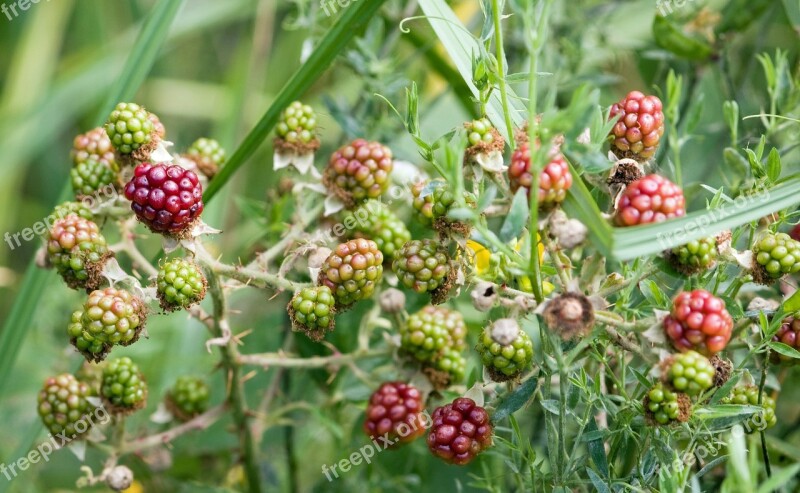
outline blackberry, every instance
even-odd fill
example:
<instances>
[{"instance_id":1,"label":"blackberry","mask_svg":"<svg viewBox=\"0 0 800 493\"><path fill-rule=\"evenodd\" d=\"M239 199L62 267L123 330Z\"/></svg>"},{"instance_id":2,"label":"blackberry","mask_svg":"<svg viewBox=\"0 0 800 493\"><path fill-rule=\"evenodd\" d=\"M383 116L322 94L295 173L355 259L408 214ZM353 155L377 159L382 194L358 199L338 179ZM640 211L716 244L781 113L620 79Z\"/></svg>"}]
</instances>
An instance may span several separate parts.
<instances>
[{"instance_id":1,"label":"blackberry","mask_svg":"<svg viewBox=\"0 0 800 493\"><path fill-rule=\"evenodd\" d=\"M210 398L210 389L204 380L200 378L191 376L181 376L176 381L174 385L168 393L165 400L167 407L173 415L180 421L188 421L201 414L207 410Z\"/></svg>"},{"instance_id":2,"label":"blackberry","mask_svg":"<svg viewBox=\"0 0 800 493\"><path fill-rule=\"evenodd\" d=\"M128 356L107 361L103 370L100 394L109 410L115 414L126 414L142 408L146 405L147 391L147 386L138 366Z\"/></svg>"},{"instance_id":3,"label":"blackberry","mask_svg":"<svg viewBox=\"0 0 800 493\"><path fill-rule=\"evenodd\" d=\"M65 373L45 380L44 384L38 395L38 413L44 425L53 436L59 435L69 440L79 438L89 431L93 423L91 414L95 412L97 407L91 404L88 398L94 396L94 392L86 383L79 381L72 375Z\"/></svg>"},{"instance_id":4,"label":"blackberry","mask_svg":"<svg viewBox=\"0 0 800 493\"><path fill-rule=\"evenodd\" d=\"M745 432L752 433L764 430L772 427L777 424L777 417L775 413L776 404L774 399L766 394L766 390L762 395L762 411L748 419L744 424ZM747 385L734 388L731 395L722 400L723 403L730 404L758 406L759 387L752 385Z\"/></svg>"},{"instance_id":5,"label":"blackberry","mask_svg":"<svg viewBox=\"0 0 800 493\"><path fill-rule=\"evenodd\" d=\"M571 188L573 179L567 163L563 156L557 152L550 155L550 160L540 172L538 183L538 200L539 208L545 210L551 209L565 200L567 191ZM531 167L531 153L529 143L524 142L514 151L508 171L511 192L516 193L518 189L525 188L527 197L530 197L532 180Z\"/></svg>"},{"instance_id":6,"label":"blackberry","mask_svg":"<svg viewBox=\"0 0 800 493\"><path fill-rule=\"evenodd\" d=\"M316 115L312 107L304 104L296 100L288 106L282 113L279 121L276 127L276 137L274 145L277 151L288 152L293 151L303 153L316 150L320 144L316 136L316 128L317 124Z\"/></svg>"},{"instance_id":7,"label":"blackberry","mask_svg":"<svg viewBox=\"0 0 800 493\"><path fill-rule=\"evenodd\" d=\"M493 380L501 382L518 378L522 373L530 367L533 359L533 345L529 336L522 330L514 319L499 319L493 325L486 327L478 341L476 349L481 356L482 362L489 372Z\"/></svg>"},{"instance_id":8,"label":"blackberry","mask_svg":"<svg viewBox=\"0 0 800 493\"><path fill-rule=\"evenodd\" d=\"M319 273L318 285L330 288L336 301L336 308L347 308L357 301L371 297L376 287L380 282L383 274L383 255L374 241L365 239L356 239L338 245L325 261Z\"/></svg>"},{"instance_id":9,"label":"blackberry","mask_svg":"<svg viewBox=\"0 0 800 493\"><path fill-rule=\"evenodd\" d=\"M706 237L698 240L694 240L684 245L673 248L669 253L667 257L671 264L679 271L687 275L691 275L697 273L710 269L715 263L717 256L717 243L715 237Z\"/></svg>"},{"instance_id":10,"label":"blackberry","mask_svg":"<svg viewBox=\"0 0 800 493\"><path fill-rule=\"evenodd\" d=\"M681 188L665 178L655 174L651 174L629 184L620 196L616 205L615 223L619 226L631 226L661 222L685 215L685 199Z\"/></svg>"},{"instance_id":11,"label":"blackberry","mask_svg":"<svg viewBox=\"0 0 800 493\"><path fill-rule=\"evenodd\" d=\"M392 151L378 142L369 142L363 139L357 139L333 153L323 175L323 182L329 190L350 208L365 200L378 198L388 189L390 175L393 168Z\"/></svg>"},{"instance_id":12,"label":"blackberry","mask_svg":"<svg viewBox=\"0 0 800 493\"><path fill-rule=\"evenodd\" d=\"M706 356L711 356L721 351L727 346L732 334L733 320L726 308L724 301L714 296L710 292L703 290L695 290L690 292L681 292L675 297L670 314L664 319L663 324L666 333L675 348L681 351L694 350Z\"/></svg>"},{"instance_id":13,"label":"blackberry","mask_svg":"<svg viewBox=\"0 0 800 493\"><path fill-rule=\"evenodd\" d=\"M155 130L155 126L148 113L144 108L134 103L119 103L111 113L104 128L113 146L120 154L127 155L133 153L141 148L152 150L160 139Z\"/></svg>"},{"instance_id":14,"label":"blackberry","mask_svg":"<svg viewBox=\"0 0 800 493\"><path fill-rule=\"evenodd\" d=\"M287 308L292 324L293 330L304 332L311 340L319 341L324 337L325 333L334 329L335 300L331 290L327 285L303 288L294 295Z\"/></svg>"},{"instance_id":15,"label":"blackberry","mask_svg":"<svg viewBox=\"0 0 800 493\"><path fill-rule=\"evenodd\" d=\"M117 188L117 171L102 162L91 159L77 164L70 170L70 178L74 193L78 199L99 194L101 191L105 191Z\"/></svg>"},{"instance_id":16,"label":"blackberry","mask_svg":"<svg viewBox=\"0 0 800 493\"><path fill-rule=\"evenodd\" d=\"M124 189L126 198L132 202L131 207L138 219L154 232L181 238L187 236L194 224L199 218L204 208L202 197L202 187L196 174L177 165L143 163L136 166L133 176Z\"/></svg>"},{"instance_id":17,"label":"blackberry","mask_svg":"<svg viewBox=\"0 0 800 493\"><path fill-rule=\"evenodd\" d=\"M766 233L756 244L753 249L757 264L753 277L759 282L769 284L770 280L780 278L787 274L794 274L800 271L800 242L794 240L788 235L784 233Z\"/></svg>"},{"instance_id":18,"label":"blackberry","mask_svg":"<svg viewBox=\"0 0 800 493\"><path fill-rule=\"evenodd\" d=\"M118 170L113 147L111 141L103 127L98 127L75 137L71 154L72 161L75 166L85 162L92 161L104 164L111 170Z\"/></svg>"},{"instance_id":19,"label":"blackberry","mask_svg":"<svg viewBox=\"0 0 800 493\"><path fill-rule=\"evenodd\" d=\"M352 211L344 211L342 222L347 229L352 232L352 236L356 238L367 238L373 240L383 254L385 260L391 260L395 252L401 248L403 244L411 239L410 233L404 222L392 212L390 208L377 200L369 200Z\"/></svg>"},{"instance_id":20,"label":"blackberry","mask_svg":"<svg viewBox=\"0 0 800 493\"><path fill-rule=\"evenodd\" d=\"M608 136L612 149L620 153L620 157L631 157L638 160L646 160L654 156L664 131L664 117L661 100L655 96L647 96L638 91L631 91L625 98L611 107L609 118L620 117Z\"/></svg>"},{"instance_id":21,"label":"blackberry","mask_svg":"<svg viewBox=\"0 0 800 493\"><path fill-rule=\"evenodd\" d=\"M67 330L71 343L90 361L101 361L106 357L112 346L117 345L127 346L135 342L143 329L146 315L146 308L142 301L129 292L111 287L100 290L96 290L91 293L81 309L74 312Z\"/></svg>"},{"instance_id":22,"label":"blackberry","mask_svg":"<svg viewBox=\"0 0 800 493\"><path fill-rule=\"evenodd\" d=\"M676 391L685 393L691 396L696 396L709 389L713 386L715 375L715 368L706 357L692 350L672 356L667 362L668 370L667 369L666 379Z\"/></svg>"},{"instance_id":23,"label":"blackberry","mask_svg":"<svg viewBox=\"0 0 800 493\"><path fill-rule=\"evenodd\" d=\"M427 440L429 450L436 456L448 463L459 465L464 465L470 462L480 453L492 445L492 438L493 428L488 414L484 408L477 405L472 399L461 397L456 399L451 403L436 409L432 416L432 424Z\"/></svg>"},{"instance_id":24,"label":"blackberry","mask_svg":"<svg viewBox=\"0 0 800 493\"><path fill-rule=\"evenodd\" d=\"M49 217L57 219L62 219L72 214L76 215L82 218L90 221L93 219L94 215L91 210L79 201L67 201L56 206Z\"/></svg>"},{"instance_id":25,"label":"blackberry","mask_svg":"<svg viewBox=\"0 0 800 493\"><path fill-rule=\"evenodd\" d=\"M224 164L226 159L226 153L217 140L206 138L199 138L189 147L184 156L195 163L197 169L210 179L213 178Z\"/></svg>"},{"instance_id":26,"label":"blackberry","mask_svg":"<svg viewBox=\"0 0 800 493\"><path fill-rule=\"evenodd\" d=\"M436 389L441 389L462 382L466 374L466 359L460 351L452 347L445 347L442 353L433 363L425 364L423 369Z\"/></svg>"},{"instance_id":27,"label":"blackberry","mask_svg":"<svg viewBox=\"0 0 800 493\"><path fill-rule=\"evenodd\" d=\"M666 425L676 421L681 422L687 422L691 414L691 403L688 397L684 394L677 392L673 392L666 388L659 381L646 395L643 403L648 421L660 425Z\"/></svg>"},{"instance_id":28,"label":"blackberry","mask_svg":"<svg viewBox=\"0 0 800 493\"><path fill-rule=\"evenodd\" d=\"M464 230L468 226L463 226L461 222L447 217L449 211L456 203L456 197L446 182L439 180L418 182L411 188L413 199L412 204L416 212L416 216L423 225L432 225L440 231L453 227L457 230ZM474 208L478 205L473 194L464 192L465 203L469 207Z\"/></svg>"},{"instance_id":29,"label":"blackberry","mask_svg":"<svg viewBox=\"0 0 800 493\"><path fill-rule=\"evenodd\" d=\"M91 290L99 286L102 279L101 275L104 264L114 254L109 251L105 238L101 235L98 225L73 213L63 218L56 220L49 231L47 242L48 261L71 288Z\"/></svg>"},{"instance_id":30,"label":"blackberry","mask_svg":"<svg viewBox=\"0 0 800 493\"><path fill-rule=\"evenodd\" d=\"M773 337L773 341L780 342L785 344L797 350L800 350L800 318L794 317L786 317L783 321L781 326ZM772 354L777 355L778 361L796 363L798 360L794 358L773 352Z\"/></svg>"},{"instance_id":31,"label":"blackberry","mask_svg":"<svg viewBox=\"0 0 800 493\"><path fill-rule=\"evenodd\" d=\"M158 272L156 282L157 295L162 309L169 311L186 308L203 300L206 292L207 282L201 270L194 262L180 258L176 258L162 264Z\"/></svg>"},{"instance_id":32,"label":"blackberry","mask_svg":"<svg viewBox=\"0 0 800 493\"><path fill-rule=\"evenodd\" d=\"M442 307L427 305L417 312L409 316L408 320L400 328L401 348L420 362L433 362L440 358L446 347L460 350L464 348L467 329L462 316L459 312Z\"/></svg>"},{"instance_id":33,"label":"blackberry","mask_svg":"<svg viewBox=\"0 0 800 493\"><path fill-rule=\"evenodd\" d=\"M425 422L423 397L419 390L412 385L401 382L386 382L371 395L365 414L364 430L371 440L375 440L381 437L386 437L391 443L393 448L412 441L425 433Z\"/></svg>"},{"instance_id":34,"label":"blackberry","mask_svg":"<svg viewBox=\"0 0 800 493\"><path fill-rule=\"evenodd\" d=\"M435 240L425 239L423 240L412 240L406 243L395 255L392 267L401 284L419 293L430 292L432 304L439 304L446 300L447 295L455 279L456 271L450 260L448 251Z\"/></svg>"}]
</instances>

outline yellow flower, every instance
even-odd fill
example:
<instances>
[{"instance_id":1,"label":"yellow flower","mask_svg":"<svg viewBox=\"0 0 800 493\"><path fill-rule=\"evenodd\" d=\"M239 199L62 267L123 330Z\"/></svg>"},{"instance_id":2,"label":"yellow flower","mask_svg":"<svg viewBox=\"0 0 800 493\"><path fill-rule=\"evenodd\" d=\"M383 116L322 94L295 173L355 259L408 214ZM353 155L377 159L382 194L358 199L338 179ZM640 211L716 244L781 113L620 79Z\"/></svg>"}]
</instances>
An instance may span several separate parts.
<instances>
[{"instance_id":1,"label":"yellow flower","mask_svg":"<svg viewBox=\"0 0 800 493\"><path fill-rule=\"evenodd\" d=\"M144 489L142 485L139 481L135 480L134 480L131 485L131 486L124 490L122 490L122 493L143 493Z\"/></svg>"},{"instance_id":2,"label":"yellow flower","mask_svg":"<svg viewBox=\"0 0 800 493\"><path fill-rule=\"evenodd\" d=\"M467 247L468 251L467 253L468 259L473 265L476 270L476 273L480 276L488 271L490 264L491 251L483 245L473 240L467 240Z\"/></svg>"},{"instance_id":3,"label":"yellow flower","mask_svg":"<svg viewBox=\"0 0 800 493\"><path fill-rule=\"evenodd\" d=\"M543 263L544 257L544 251L545 249L543 244L540 240L540 238L537 233L538 248L539 262L540 267ZM515 239L513 242L513 246L516 252L520 252L523 244L523 242Z\"/></svg>"}]
</instances>

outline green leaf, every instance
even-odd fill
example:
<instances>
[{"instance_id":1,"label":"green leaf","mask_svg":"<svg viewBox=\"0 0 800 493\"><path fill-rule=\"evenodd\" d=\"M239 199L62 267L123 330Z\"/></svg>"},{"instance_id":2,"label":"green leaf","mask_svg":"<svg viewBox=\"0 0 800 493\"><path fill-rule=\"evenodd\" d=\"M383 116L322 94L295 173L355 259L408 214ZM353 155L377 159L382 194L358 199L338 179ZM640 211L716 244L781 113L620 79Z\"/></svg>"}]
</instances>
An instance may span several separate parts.
<instances>
[{"instance_id":1,"label":"green leaf","mask_svg":"<svg viewBox=\"0 0 800 493\"><path fill-rule=\"evenodd\" d=\"M592 469L586 468L587 475L588 475L596 491L600 493L611 493L611 491L607 485L603 481Z\"/></svg>"},{"instance_id":2,"label":"green leaf","mask_svg":"<svg viewBox=\"0 0 800 493\"><path fill-rule=\"evenodd\" d=\"M749 25L760 17L768 7L774 3L774 0L732 0L723 10L724 14L721 22L716 26L715 31L721 33L732 31L740 32L746 29Z\"/></svg>"},{"instance_id":3,"label":"green leaf","mask_svg":"<svg viewBox=\"0 0 800 493\"><path fill-rule=\"evenodd\" d=\"M726 147L723 151L723 159L726 165L738 173L745 174L749 168L749 163L737 150L731 147Z\"/></svg>"},{"instance_id":4,"label":"green leaf","mask_svg":"<svg viewBox=\"0 0 800 493\"><path fill-rule=\"evenodd\" d=\"M734 374L719 388L715 392L710 401L710 404L716 404L724 398L729 396L734 388L741 378L741 374Z\"/></svg>"},{"instance_id":5,"label":"green leaf","mask_svg":"<svg viewBox=\"0 0 800 493\"><path fill-rule=\"evenodd\" d=\"M665 17L656 14L653 24L653 34L655 42L661 47L682 58L693 60L705 60L712 54L712 47L700 39L690 37L683 33L678 27Z\"/></svg>"},{"instance_id":6,"label":"green leaf","mask_svg":"<svg viewBox=\"0 0 800 493\"><path fill-rule=\"evenodd\" d=\"M537 389L538 379L534 376L529 378L518 387L510 394L502 398L492 416L492 422L498 423L524 406L531 398Z\"/></svg>"},{"instance_id":7,"label":"green leaf","mask_svg":"<svg viewBox=\"0 0 800 493\"><path fill-rule=\"evenodd\" d=\"M795 0L783 0L784 7L787 17L791 23L796 32L800 32L800 3Z\"/></svg>"},{"instance_id":8,"label":"green leaf","mask_svg":"<svg viewBox=\"0 0 800 493\"><path fill-rule=\"evenodd\" d=\"M791 358L800 359L800 351L797 350L781 342L773 341L769 341L768 344L770 348L780 354Z\"/></svg>"},{"instance_id":9,"label":"green leaf","mask_svg":"<svg viewBox=\"0 0 800 493\"><path fill-rule=\"evenodd\" d=\"M375 13L385 0L362 0L342 11L341 16L320 41L304 64L287 82L259 121L242 142L225 165L209 184L204 194L204 202L215 196L233 175L256 151L267 137L278 121L281 112L293 101L299 99L312 84L321 77L337 56L359 31L372 20Z\"/></svg>"},{"instance_id":10,"label":"green leaf","mask_svg":"<svg viewBox=\"0 0 800 493\"><path fill-rule=\"evenodd\" d=\"M776 182L779 178L782 171L780 154L776 148L772 148L772 149L768 156L767 161L767 176L772 183Z\"/></svg>"},{"instance_id":11,"label":"green leaf","mask_svg":"<svg viewBox=\"0 0 800 493\"><path fill-rule=\"evenodd\" d=\"M609 467L604 444L602 431L598 429L594 417L590 417L586 427L586 432L584 436L594 433L596 433L598 437L587 440L587 447L593 462L604 478L609 478Z\"/></svg>"},{"instance_id":12,"label":"green leaf","mask_svg":"<svg viewBox=\"0 0 800 493\"><path fill-rule=\"evenodd\" d=\"M106 102L100 110L94 123L96 127L103 124L109 112L118 101L132 98L144 78L153 64L160 48L167 36L169 28L182 3L181 1L161 0L151 10L144 22L140 32L117 82L109 92ZM20 348L36 311L37 304L45 287L52 278L53 273L37 268L32 259L27 269L18 295L0 334L0 346L4 351L4 357L0 359L0 394L7 382ZM70 187L66 186L62 197Z\"/></svg>"},{"instance_id":13,"label":"green leaf","mask_svg":"<svg viewBox=\"0 0 800 493\"><path fill-rule=\"evenodd\" d=\"M641 291L645 298L653 304L659 307L665 307L668 301L667 297L658 285L652 280L648 279L640 282L639 285Z\"/></svg>"},{"instance_id":14,"label":"green leaf","mask_svg":"<svg viewBox=\"0 0 800 493\"><path fill-rule=\"evenodd\" d=\"M773 472L772 476L760 485L756 493L769 493L780 490L784 486L788 484L800 471L800 464L794 464L777 472Z\"/></svg>"},{"instance_id":15,"label":"green leaf","mask_svg":"<svg viewBox=\"0 0 800 493\"><path fill-rule=\"evenodd\" d=\"M785 313L791 314L800 311L800 290L796 290L783 304L783 309Z\"/></svg>"},{"instance_id":16,"label":"green leaf","mask_svg":"<svg viewBox=\"0 0 800 493\"><path fill-rule=\"evenodd\" d=\"M528 220L529 212L527 193L526 187L520 187L517 191L513 198L512 203L499 233L500 240L505 243L519 237L523 230Z\"/></svg>"}]
</instances>

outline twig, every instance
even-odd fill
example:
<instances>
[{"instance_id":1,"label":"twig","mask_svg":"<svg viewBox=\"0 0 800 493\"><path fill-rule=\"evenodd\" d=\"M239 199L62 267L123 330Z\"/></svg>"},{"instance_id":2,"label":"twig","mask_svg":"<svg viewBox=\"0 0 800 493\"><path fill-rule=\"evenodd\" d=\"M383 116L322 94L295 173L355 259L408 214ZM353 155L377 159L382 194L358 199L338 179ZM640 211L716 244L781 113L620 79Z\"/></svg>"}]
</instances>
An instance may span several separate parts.
<instances>
[{"instance_id":1,"label":"twig","mask_svg":"<svg viewBox=\"0 0 800 493\"><path fill-rule=\"evenodd\" d=\"M192 431L206 429L215 422L223 415L227 408L227 404L221 404L190 420L164 432L132 440L120 446L120 454L135 453L154 447L167 444L178 437Z\"/></svg>"},{"instance_id":2,"label":"twig","mask_svg":"<svg viewBox=\"0 0 800 493\"><path fill-rule=\"evenodd\" d=\"M349 353L343 353L326 356L315 356L303 358L299 357L292 357L282 353L266 353L243 355L238 356L237 363L244 365L253 365L265 367L304 368L321 368L332 365L343 365L357 360L388 356L392 353L390 349L381 349L379 350L357 351Z\"/></svg>"}]
</instances>

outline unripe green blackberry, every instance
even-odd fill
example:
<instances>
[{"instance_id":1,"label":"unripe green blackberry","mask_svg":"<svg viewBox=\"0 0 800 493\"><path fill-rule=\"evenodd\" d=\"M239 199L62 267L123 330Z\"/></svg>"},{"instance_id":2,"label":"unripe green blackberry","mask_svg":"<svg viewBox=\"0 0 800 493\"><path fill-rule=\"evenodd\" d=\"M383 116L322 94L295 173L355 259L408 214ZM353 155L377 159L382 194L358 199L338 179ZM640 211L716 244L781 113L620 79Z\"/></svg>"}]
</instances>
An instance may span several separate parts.
<instances>
[{"instance_id":1,"label":"unripe green blackberry","mask_svg":"<svg viewBox=\"0 0 800 493\"><path fill-rule=\"evenodd\" d=\"M411 190L413 197L412 204L416 212L416 216L423 224L428 225L434 224L440 228L456 221L447 217L448 212L456 203L456 197L446 182L438 180L420 182L414 185ZM469 193L464 193L465 202L467 206L473 208L478 206L474 196Z\"/></svg>"},{"instance_id":2,"label":"unripe green blackberry","mask_svg":"<svg viewBox=\"0 0 800 493\"><path fill-rule=\"evenodd\" d=\"M287 308L292 324L293 330L303 332L311 339L317 341L321 340L327 332L334 329L335 300L332 291L328 286L322 285L302 289L294 295Z\"/></svg>"},{"instance_id":3,"label":"unripe green blackberry","mask_svg":"<svg viewBox=\"0 0 800 493\"><path fill-rule=\"evenodd\" d=\"M90 361L101 361L106 357L112 346L117 345L127 346L136 341L144 327L146 308L142 301L129 292L111 287L91 292L82 309L74 311L67 331L71 343Z\"/></svg>"},{"instance_id":4,"label":"unripe green blackberry","mask_svg":"<svg viewBox=\"0 0 800 493\"><path fill-rule=\"evenodd\" d=\"M375 289L376 285L380 283L383 272L383 255L374 241L365 239L356 239L338 245L325 261L319 273L318 284L329 287L335 297L337 309L346 308L357 301L371 297Z\"/></svg>"},{"instance_id":5,"label":"unripe green blackberry","mask_svg":"<svg viewBox=\"0 0 800 493\"><path fill-rule=\"evenodd\" d=\"M176 381L174 385L167 395L165 400L167 407L176 418L181 421L187 421L204 412L207 410L210 397L210 389L204 380L198 377L186 376L181 376Z\"/></svg>"},{"instance_id":6,"label":"unripe green blackberry","mask_svg":"<svg viewBox=\"0 0 800 493\"><path fill-rule=\"evenodd\" d=\"M107 191L117 187L117 172L104 163L92 159L76 164L70 171L70 177L73 190L77 198L79 198L96 195L99 191L103 190Z\"/></svg>"},{"instance_id":7,"label":"unripe green blackberry","mask_svg":"<svg viewBox=\"0 0 800 493\"><path fill-rule=\"evenodd\" d=\"M493 380L500 382L514 379L530 367L533 359L533 345L529 336L522 330L514 319L499 319L493 325L486 327L478 341L476 348L480 355L483 363L489 372Z\"/></svg>"},{"instance_id":8,"label":"unripe green blackberry","mask_svg":"<svg viewBox=\"0 0 800 493\"><path fill-rule=\"evenodd\" d=\"M666 378L675 390L686 393L691 396L696 396L709 389L713 386L715 374L715 368L706 357L693 350L674 355L666 362L668 366Z\"/></svg>"},{"instance_id":9,"label":"unripe green blackberry","mask_svg":"<svg viewBox=\"0 0 800 493\"><path fill-rule=\"evenodd\" d=\"M76 136L74 140L71 155L74 166L89 161L95 161L104 164L110 169L117 170L117 165L114 154L114 149L108 135L103 127L97 127L83 134Z\"/></svg>"},{"instance_id":10,"label":"unripe green blackberry","mask_svg":"<svg viewBox=\"0 0 800 493\"><path fill-rule=\"evenodd\" d=\"M787 274L794 274L800 271L800 242L795 241L787 234L770 232L761 237L753 248L757 263L754 276L756 281L768 284L770 279L777 279Z\"/></svg>"},{"instance_id":11,"label":"unripe green blackberry","mask_svg":"<svg viewBox=\"0 0 800 493\"><path fill-rule=\"evenodd\" d=\"M649 420L659 425L665 425L677 421L683 422L688 421L691 413L691 404L688 397L684 394L670 391L659 381L646 395L643 402L646 414Z\"/></svg>"},{"instance_id":12,"label":"unripe green blackberry","mask_svg":"<svg viewBox=\"0 0 800 493\"><path fill-rule=\"evenodd\" d=\"M91 210L79 201L67 201L56 206L50 216L56 220L64 218L71 214L73 214L87 220L92 220L94 215Z\"/></svg>"},{"instance_id":13,"label":"unripe green blackberry","mask_svg":"<svg viewBox=\"0 0 800 493\"><path fill-rule=\"evenodd\" d=\"M115 149L120 153L124 155L130 154L139 149L150 145L158 135L154 132L155 126L148 113L145 109L136 103L118 103L109 116L104 128Z\"/></svg>"},{"instance_id":14,"label":"unripe green blackberry","mask_svg":"<svg viewBox=\"0 0 800 493\"><path fill-rule=\"evenodd\" d=\"M754 415L744 423L744 428L747 433L752 433L764 430L772 427L777 424L777 416L775 415L776 401L765 392L762 395L762 402L761 406L763 411ZM734 388L731 395L721 401L726 404L748 405L759 406L758 402L759 388L753 385L747 385Z\"/></svg>"},{"instance_id":15,"label":"unripe green blackberry","mask_svg":"<svg viewBox=\"0 0 800 493\"><path fill-rule=\"evenodd\" d=\"M482 144L492 144L495 140L495 135L496 131L490 121L486 117L464 124L468 132L468 139L470 146L476 146Z\"/></svg>"},{"instance_id":16,"label":"unripe green blackberry","mask_svg":"<svg viewBox=\"0 0 800 493\"><path fill-rule=\"evenodd\" d=\"M142 408L146 405L147 391L147 385L137 365L128 357L123 357L110 360L106 363L102 376L102 383L100 389L100 394L111 413L118 414L125 414Z\"/></svg>"},{"instance_id":17,"label":"unripe green blackberry","mask_svg":"<svg viewBox=\"0 0 800 493\"><path fill-rule=\"evenodd\" d=\"M69 286L74 289L84 288L89 290L98 287L101 281L101 271L108 258L114 256L109 250L105 239L96 223L74 214L55 221L49 232L47 243L48 260Z\"/></svg>"},{"instance_id":18,"label":"unripe green blackberry","mask_svg":"<svg viewBox=\"0 0 800 493\"><path fill-rule=\"evenodd\" d=\"M669 253L668 258L676 269L685 274L690 275L701 272L713 267L718 254L716 238L712 236L695 240L683 245L673 248Z\"/></svg>"},{"instance_id":19,"label":"unripe green blackberry","mask_svg":"<svg viewBox=\"0 0 800 493\"><path fill-rule=\"evenodd\" d=\"M315 134L317 122L315 113L312 107L304 104L299 101L295 101L288 106L282 113L279 122L276 126L276 132L279 138L286 143L296 145L308 145L317 139Z\"/></svg>"},{"instance_id":20,"label":"unripe green blackberry","mask_svg":"<svg viewBox=\"0 0 800 493\"><path fill-rule=\"evenodd\" d=\"M442 307L428 305L410 316L404 325L400 327L401 348L420 362L432 362L438 359L446 348L460 350L464 348L467 329L462 316L459 312Z\"/></svg>"},{"instance_id":21,"label":"unripe green blackberry","mask_svg":"<svg viewBox=\"0 0 800 493\"><path fill-rule=\"evenodd\" d=\"M176 258L162 264L158 272L156 282L157 295L162 309L170 311L188 307L201 301L205 296L207 285L206 279L199 267L194 262L181 258Z\"/></svg>"},{"instance_id":22,"label":"unripe green blackberry","mask_svg":"<svg viewBox=\"0 0 800 493\"><path fill-rule=\"evenodd\" d=\"M410 233L404 222L393 213L388 206L376 200L369 200L354 210L344 212L342 222L355 238L367 238L373 240L383 254L386 261L393 258L395 252L401 248L403 244L411 239Z\"/></svg>"},{"instance_id":23,"label":"unripe green blackberry","mask_svg":"<svg viewBox=\"0 0 800 493\"><path fill-rule=\"evenodd\" d=\"M89 402L88 397L92 397L94 393L89 385L76 379L73 375L65 373L45 380L42 390L38 393L38 413L44 425L52 435L59 435L69 440L81 437L91 428L93 422L90 415L98 408Z\"/></svg>"},{"instance_id":24,"label":"unripe green blackberry","mask_svg":"<svg viewBox=\"0 0 800 493\"><path fill-rule=\"evenodd\" d=\"M442 355L432 364L432 368L439 372L440 376L447 376L442 380L437 381L434 378L433 383L436 388L441 388L462 382L466 373L466 360L461 352L453 348L448 347L444 349Z\"/></svg>"},{"instance_id":25,"label":"unripe green blackberry","mask_svg":"<svg viewBox=\"0 0 800 493\"><path fill-rule=\"evenodd\" d=\"M185 157L193 161L201 172L209 178L213 178L224 164L226 159L226 153L218 141L208 138L199 138L190 146L185 155Z\"/></svg>"},{"instance_id":26,"label":"unripe green blackberry","mask_svg":"<svg viewBox=\"0 0 800 493\"><path fill-rule=\"evenodd\" d=\"M430 292L433 304L438 304L444 301L455 277L455 270L450 261L448 251L435 240L426 239L422 240L412 240L404 244L402 248L396 253L392 267L402 285L419 293Z\"/></svg>"}]
</instances>

